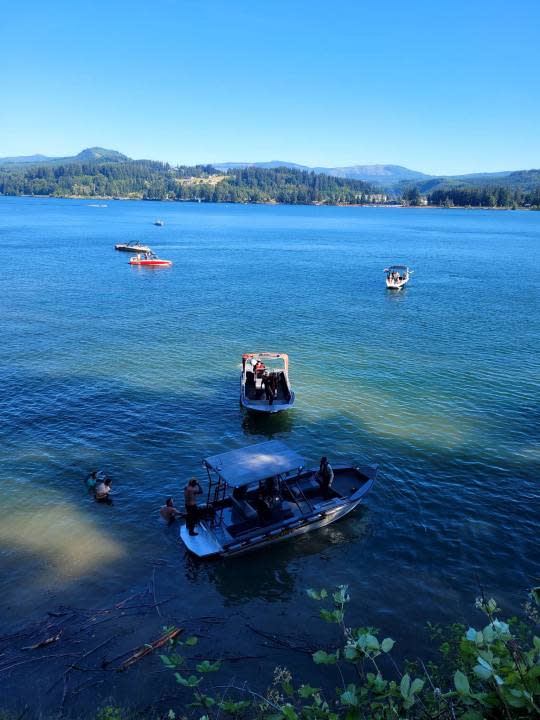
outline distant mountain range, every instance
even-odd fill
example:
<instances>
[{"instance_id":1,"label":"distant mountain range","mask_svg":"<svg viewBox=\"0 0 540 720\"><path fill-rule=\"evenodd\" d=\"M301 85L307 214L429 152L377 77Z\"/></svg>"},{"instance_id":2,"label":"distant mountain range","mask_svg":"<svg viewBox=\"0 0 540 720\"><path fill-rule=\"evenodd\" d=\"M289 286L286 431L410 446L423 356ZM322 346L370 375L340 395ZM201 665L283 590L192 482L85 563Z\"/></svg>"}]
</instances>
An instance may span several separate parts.
<instances>
[{"instance_id":1,"label":"distant mountain range","mask_svg":"<svg viewBox=\"0 0 540 720\"><path fill-rule=\"evenodd\" d=\"M342 167L311 167L278 160L266 162L244 163L214 163L213 166L220 170L225 171L233 169L249 167L270 168L285 167L305 171L326 174L332 176L366 181L381 187L389 187L403 181L414 181L431 178L429 175L397 165L358 165Z\"/></svg>"},{"instance_id":2,"label":"distant mountain range","mask_svg":"<svg viewBox=\"0 0 540 720\"><path fill-rule=\"evenodd\" d=\"M75 156L55 157L47 156L40 154L25 156L4 157L0 158L0 165L17 164L38 164L42 163L51 164L62 164L76 162L122 162L129 161L131 158L117 151L98 147L92 147L83 150Z\"/></svg>"},{"instance_id":3,"label":"distant mountain range","mask_svg":"<svg viewBox=\"0 0 540 720\"><path fill-rule=\"evenodd\" d=\"M281 160L274 160L265 162L237 162L215 163L210 166L221 172L244 168L274 169L280 167L352 180L360 180L382 189L394 196L403 192L407 187L416 186L423 195L436 190L460 187L464 185L481 186L500 184L510 187L520 187L525 189L538 186L540 179L540 170L524 170L489 173L478 173L449 176L435 176L401 166L390 164L356 165L340 167L311 167ZM40 164L55 165L74 163L105 163L136 162L127 156L117 151L100 147L92 147L83 150L75 156L53 157L38 154L0 158L0 166L28 166Z\"/></svg>"}]
</instances>

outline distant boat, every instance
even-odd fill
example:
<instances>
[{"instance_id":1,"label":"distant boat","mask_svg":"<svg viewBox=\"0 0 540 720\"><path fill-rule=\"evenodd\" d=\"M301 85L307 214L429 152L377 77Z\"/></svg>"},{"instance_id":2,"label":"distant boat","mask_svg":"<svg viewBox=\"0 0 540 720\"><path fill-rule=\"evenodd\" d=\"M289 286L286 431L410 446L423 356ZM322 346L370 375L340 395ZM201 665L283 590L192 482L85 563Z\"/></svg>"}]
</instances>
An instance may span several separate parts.
<instances>
[{"instance_id":1,"label":"distant boat","mask_svg":"<svg viewBox=\"0 0 540 720\"><path fill-rule=\"evenodd\" d=\"M172 261L158 258L152 251L148 252L140 253L135 256L130 258L129 264L133 266L154 267L164 267L172 265Z\"/></svg>"},{"instance_id":2,"label":"distant boat","mask_svg":"<svg viewBox=\"0 0 540 720\"><path fill-rule=\"evenodd\" d=\"M90 206L89 207L103 208L107 208L109 206L106 204L97 204L93 203L88 205Z\"/></svg>"},{"instance_id":3,"label":"distant boat","mask_svg":"<svg viewBox=\"0 0 540 720\"><path fill-rule=\"evenodd\" d=\"M241 392L241 403L244 408L250 411L256 411L266 413L275 413L292 408L295 400L295 395L290 386L288 371L289 359L287 354L283 353L263 352L259 353L245 353L242 357Z\"/></svg>"},{"instance_id":4,"label":"distant boat","mask_svg":"<svg viewBox=\"0 0 540 720\"><path fill-rule=\"evenodd\" d=\"M386 276L386 287L389 289L398 290L407 284L413 271L407 265L392 265L384 269Z\"/></svg>"},{"instance_id":5,"label":"distant boat","mask_svg":"<svg viewBox=\"0 0 540 720\"><path fill-rule=\"evenodd\" d=\"M152 252L151 248L148 246L136 243L120 243L115 245L115 250L136 253L148 253Z\"/></svg>"},{"instance_id":6,"label":"distant boat","mask_svg":"<svg viewBox=\"0 0 540 720\"><path fill-rule=\"evenodd\" d=\"M158 226L162 226L164 225L164 221L162 220L156 220L154 223L154 225Z\"/></svg>"}]
</instances>

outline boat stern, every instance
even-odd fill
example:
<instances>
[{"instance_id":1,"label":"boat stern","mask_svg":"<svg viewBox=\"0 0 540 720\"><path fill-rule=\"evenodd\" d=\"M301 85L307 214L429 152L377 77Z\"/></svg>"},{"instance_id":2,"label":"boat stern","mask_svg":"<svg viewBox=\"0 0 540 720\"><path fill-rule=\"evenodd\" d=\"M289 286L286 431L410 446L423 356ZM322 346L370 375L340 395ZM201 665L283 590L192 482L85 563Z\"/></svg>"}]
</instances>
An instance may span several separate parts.
<instances>
[{"instance_id":1,"label":"boat stern","mask_svg":"<svg viewBox=\"0 0 540 720\"><path fill-rule=\"evenodd\" d=\"M208 558L220 555L223 551L223 547L218 541L213 531L207 527L205 523L201 522L196 527L197 535L190 535L186 525L182 525L180 532L180 537L188 551L201 558Z\"/></svg>"}]
</instances>

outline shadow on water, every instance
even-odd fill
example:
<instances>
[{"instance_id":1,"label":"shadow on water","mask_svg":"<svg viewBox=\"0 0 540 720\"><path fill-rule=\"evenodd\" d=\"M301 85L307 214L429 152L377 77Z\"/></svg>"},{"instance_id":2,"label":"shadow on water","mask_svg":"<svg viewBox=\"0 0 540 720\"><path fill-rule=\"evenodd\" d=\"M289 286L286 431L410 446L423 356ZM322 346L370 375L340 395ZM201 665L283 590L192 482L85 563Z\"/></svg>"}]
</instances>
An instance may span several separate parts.
<instances>
[{"instance_id":1,"label":"shadow on water","mask_svg":"<svg viewBox=\"0 0 540 720\"><path fill-rule=\"evenodd\" d=\"M203 581L207 581L214 585L227 605L242 605L254 600L262 600L266 602L287 602L299 591L305 589L300 574L306 562L330 562L332 549L351 542L363 542L371 533L369 507L361 506L354 514L331 526L277 544L272 547L234 558L205 561L185 553L186 581L196 585Z\"/></svg>"},{"instance_id":2,"label":"shadow on water","mask_svg":"<svg viewBox=\"0 0 540 720\"><path fill-rule=\"evenodd\" d=\"M402 302L406 300L409 289L407 286L405 286L398 290L385 288L385 298L387 302L397 303Z\"/></svg>"},{"instance_id":3,"label":"shadow on water","mask_svg":"<svg viewBox=\"0 0 540 720\"><path fill-rule=\"evenodd\" d=\"M295 409L273 414L268 414L257 412L253 412L243 411L242 427L246 435L258 436L264 438L271 439L276 435L284 433L289 433L293 430Z\"/></svg>"}]
</instances>

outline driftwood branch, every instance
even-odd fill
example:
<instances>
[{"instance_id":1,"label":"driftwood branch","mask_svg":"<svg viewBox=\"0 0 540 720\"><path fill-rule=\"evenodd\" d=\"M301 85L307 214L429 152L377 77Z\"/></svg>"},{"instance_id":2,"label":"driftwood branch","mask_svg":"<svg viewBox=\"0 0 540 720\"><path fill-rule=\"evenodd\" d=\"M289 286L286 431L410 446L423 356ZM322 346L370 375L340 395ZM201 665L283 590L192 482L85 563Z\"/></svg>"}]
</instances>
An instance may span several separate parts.
<instances>
[{"instance_id":1,"label":"driftwood branch","mask_svg":"<svg viewBox=\"0 0 540 720\"><path fill-rule=\"evenodd\" d=\"M152 643L141 647L132 655L123 662L117 670L117 672L122 672L126 670L149 654L163 646L180 635L183 629L174 629L169 631Z\"/></svg>"}]
</instances>

